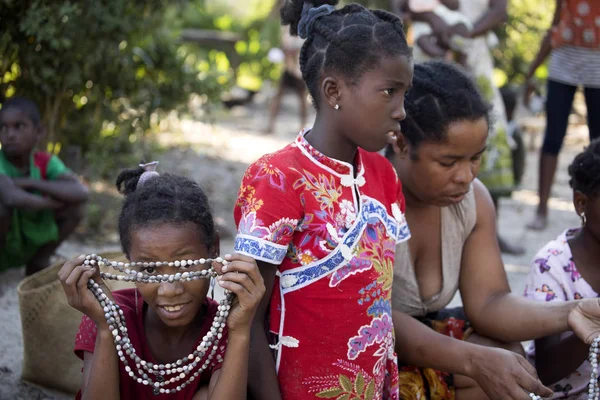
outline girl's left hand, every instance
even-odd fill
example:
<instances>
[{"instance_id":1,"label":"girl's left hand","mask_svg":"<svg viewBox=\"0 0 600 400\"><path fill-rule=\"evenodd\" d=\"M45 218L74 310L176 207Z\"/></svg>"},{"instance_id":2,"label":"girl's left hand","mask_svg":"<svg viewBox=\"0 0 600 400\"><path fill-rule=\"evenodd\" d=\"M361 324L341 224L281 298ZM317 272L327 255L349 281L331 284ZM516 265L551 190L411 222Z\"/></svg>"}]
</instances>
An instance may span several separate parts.
<instances>
[{"instance_id":1,"label":"girl's left hand","mask_svg":"<svg viewBox=\"0 0 600 400\"><path fill-rule=\"evenodd\" d=\"M226 255L225 259L229 262L220 268L220 275L216 278L220 286L234 293L236 296L233 301L231 310L227 319L229 334L236 331L249 332L253 318L266 290L262 276L254 259L250 257L236 253L232 255Z\"/></svg>"}]
</instances>

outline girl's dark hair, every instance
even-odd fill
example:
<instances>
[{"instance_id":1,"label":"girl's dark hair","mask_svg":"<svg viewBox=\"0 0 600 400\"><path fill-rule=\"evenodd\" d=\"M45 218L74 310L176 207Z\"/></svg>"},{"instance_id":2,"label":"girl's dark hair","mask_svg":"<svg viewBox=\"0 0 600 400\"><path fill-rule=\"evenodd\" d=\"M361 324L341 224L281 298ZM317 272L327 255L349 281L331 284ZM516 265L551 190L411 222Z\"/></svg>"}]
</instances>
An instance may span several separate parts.
<instances>
[{"instance_id":1,"label":"girl's dark hair","mask_svg":"<svg viewBox=\"0 0 600 400\"><path fill-rule=\"evenodd\" d=\"M136 169L128 169L121 172L116 181L117 189L126 196L122 208L119 218L119 235L123 252L128 256L131 244L131 233L137 229L158 224L191 222L196 225L206 247L211 250L218 235L207 197L198 184L187 178L178 175L166 174L153 177L146 181L138 188L138 182L144 170L140 167Z\"/></svg>"},{"instance_id":2,"label":"girl's dark hair","mask_svg":"<svg viewBox=\"0 0 600 400\"><path fill-rule=\"evenodd\" d=\"M393 14L380 10L369 10L358 4L351 4L315 19L300 53L300 67L303 78L313 99L315 106L318 107L319 95L319 84L324 71L334 71L341 74L351 83L356 84L364 72L377 67L382 56L404 55L411 58L412 52L407 43L402 24L399 18ZM282 25L289 25L291 35L297 36L299 24L305 0L288 0L280 9ZM325 4L335 6L339 0L312 0L308 2L315 8Z\"/></svg>"},{"instance_id":3,"label":"girl's dark hair","mask_svg":"<svg viewBox=\"0 0 600 400\"><path fill-rule=\"evenodd\" d=\"M20 97L13 97L8 99L3 103L1 108L0 113L4 110L13 109L17 109L26 114L33 123L34 125L38 126L41 121L41 115L38 107L33 101L26 98Z\"/></svg>"},{"instance_id":4,"label":"girl's dark hair","mask_svg":"<svg viewBox=\"0 0 600 400\"><path fill-rule=\"evenodd\" d=\"M589 197L595 196L600 193L600 139L594 139L585 150L577 155L569 167L568 171L570 178L569 184L573 190L577 190Z\"/></svg>"},{"instance_id":5,"label":"girl's dark hair","mask_svg":"<svg viewBox=\"0 0 600 400\"><path fill-rule=\"evenodd\" d=\"M490 112L491 108L478 89L477 85L465 72L455 65L438 61L432 61L415 65L414 70L413 85L406 97L405 106L407 117L401 123L401 131L412 147L414 158L419 144L424 141L441 141L445 139L448 127L451 123L459 121L474 121L483 117L491 124ZM387 156L391 155L391 149L387 148Z\"/></svg>"}]
</instances>

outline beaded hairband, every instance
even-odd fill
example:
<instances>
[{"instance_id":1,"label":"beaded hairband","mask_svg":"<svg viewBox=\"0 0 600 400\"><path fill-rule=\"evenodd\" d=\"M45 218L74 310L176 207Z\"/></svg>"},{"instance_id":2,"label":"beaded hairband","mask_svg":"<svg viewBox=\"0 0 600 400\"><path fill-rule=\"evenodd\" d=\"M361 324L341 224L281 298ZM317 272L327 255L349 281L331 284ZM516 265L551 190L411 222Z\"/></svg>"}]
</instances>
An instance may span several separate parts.
<instances>
[{"instance_id":1,"label":"beaded hairband","mask_svg":"<svg viewBox=\"0 0 600 400\"><path fill-rule=\"evenodd\" d=\"M230 310L233 293L226 290L224 299L220 301L217 313L210 329L193 352L187 356L168 364L155 364L141 359L137 354L129 339L124 314L119 305L112 301L102 290L99 284L90 279L87 285L102 307L114 341L117 353L129 376L140 384L153 387L153 395L177 393L193 382L210 364L215 355L226 324L226 320ZM119 275L100 272L103 279L139 282L143 283L157 283L195 280L216 277L217 273L212 266L208 270L186 272L167 275L150 275L143 272L129 269L134 267L155 268L163 266L183 268L216 262L226 264L227 262L219 257L215 259L184 260L172 262L131 262L127 263L111 261L94 254L85 257L83 264L101 267L110 266L126 275ZM198 370L192 372L204 360ZM166 388L176 383L176 387Z\"/></svg>"}]
</instances>

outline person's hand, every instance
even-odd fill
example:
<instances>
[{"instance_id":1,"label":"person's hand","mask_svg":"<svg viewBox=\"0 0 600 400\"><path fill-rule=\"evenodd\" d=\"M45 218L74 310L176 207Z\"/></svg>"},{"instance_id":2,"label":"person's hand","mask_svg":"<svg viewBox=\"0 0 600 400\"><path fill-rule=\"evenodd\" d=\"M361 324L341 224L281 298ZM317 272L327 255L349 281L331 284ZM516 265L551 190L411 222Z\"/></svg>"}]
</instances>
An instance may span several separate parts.
<instances>
[{"instance_id":1,"label":"person's hand","mask_svg":"<svg viewBox=\"0 0 600 400\"><path fill-rule=\"evenodd\" d=\"M450 25L448 25L443 19L432 13L431 17L427 20L433 32L437 38L441 46L447 48L451 48L451 40L453 33Z\"/></svg>"},{"instance_id":2,"label":"person's hand","mask_svg":"<svg viewBox=\"0 0 600 400\"><path fill-rule=\"evenodd\" d=\"M508 350L481 346L480 350L477 354L473 361L472 370L470 377L477 382L482 389L492 400L499 399L525 400L530 399L529 393L533 393L543 397L547 397L552 395L552 391L541 383L537 376L535 368L521 356Z\"/></svg>"},{"instance_id":3,"label":"person's hand","mask_svg":"<svg viewBox=\"0 0 600 400\"><path fill-rule=\"evenodd\" d=\"M22 177L16 177L11 179L14 185L24 190L31 188L31 187L34 182L34 180L30 178Z\"/></svg>"},{"instance_id":4,"label":"person's hand","mask_svg":"<svg viewBox=\"0 0 600 400\"><path fill-rule=\"evenodd\" d=\"M100 275L100 270L98 266L87 265L83 265L85 260L84 255L80 257L67 261L58 273L58 276L67 297L68 302L70 306L78 310L93 320L98 328L108 328L103 309L98 301L87 285L90 278L100 285L102 290L107 296L112 297L110 291L104 283Z\"/></svg>"},{"instance_id":5,"label":"person's hand","mask_svg":"<svg viewBox=\"0 0 600 400\"><path fill-rule=\"evenodd\" d=\"M450 26L448 29L448 33L451 37L457 35L462 37L468 39L472 38L472 31L465 25L461 23Z\"/></svg>"},{"instance_id":6,"label":"person's hand","mask_svg":"<svg viewBox=\"0 0 600 400\"><path fill-rule=\"evenodd\" d=\"M582 341L587 344L591 344L596 337L600 335L600 299L596 298L580 300L577 305L570 313L568 317L568 322L570 327L579 338Z\"/></svg>"},{"instance_id":7,"label":"person's hand","mask_svg":"<svg viewBox=\"0 0 600 400\"><path fill-rule=\"evenodd\" d=\"M234 293L236 296L233 301L231 310L227 319L227 324L230 334L236 331L248 333L258 306L261 301L266 290L262 276L259 271L255 260L251 257L236 253L232 255L226 255L225 259L229 262L220 268L217 267L217 272L221 274L217 279L221 287Z\"/></svg>"}]
</instances>

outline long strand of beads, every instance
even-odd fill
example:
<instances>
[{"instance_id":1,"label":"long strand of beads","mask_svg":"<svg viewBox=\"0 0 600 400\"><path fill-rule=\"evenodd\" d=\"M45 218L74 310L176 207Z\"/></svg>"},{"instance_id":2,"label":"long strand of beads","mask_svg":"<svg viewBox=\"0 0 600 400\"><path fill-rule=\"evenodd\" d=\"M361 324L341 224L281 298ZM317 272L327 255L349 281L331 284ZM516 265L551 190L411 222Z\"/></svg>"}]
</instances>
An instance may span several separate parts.
<instances>
[{"instance_id":1,"label":"long strand of beads","mask_svg":"<svg viewBox=\"0 0 600 400\"><path fill-rule=\"evenodd\" d=\"M141 359L137 354L128 337L126 323L123 312L118 304L114 303L102 290L99 284L90 279L88 283L88 287L99 302L102 307L114 341L117 353L129 376L140 384L153 387L153 395L174 393L180 391L196 379L209 366L217 351L231 306L233 294L227 290L225 298L219 304L217 314L210 329L193 352L187 356L173 362L165 364L154 364ZM154 268L162 266L167 266L184 268L188 266L207 264L214 262L227 263L221 257L214 259L184 260L175 262L133 263L119 263L102 258L96 255L90 255L85 258L84 265L110 266L128 275L127 276L101 273L102 279L113 279L149 283L169 282L211 278L217 274L212 267L208 270L179 273L171 275L151 275L128 269L133 267ZM196 367L204 360L203 364L195 371ZM166 386L177 384L173 389Z\"/></svg>"},{"instance_id":2,"label":"long strand of beads","mask_svg":"<svg viewBox=\"0 0 600 400\"><path fill-rule=\"evenodd\" d=\"M600 335L593 340L593 341L590 347L588 358L592 368L592 371L590 375L590 381L588 387L588 400L600 400L600 388L598 384L599 373L598 364L598 355L600 352ZM528 394L532 400L541 400L543 398L533 393Z\"/></svg>"},{"instance_id":3,"label":"long strand of beads","mask_svg":"<svg viewBox=\"0 0 600 400\"><path fill-rule=\"evenodd\" d=\"M175 267L184 269L189 267L206 264L211 265L213 261L225 265L228 263L220 257L214 259L184 260L169 262L134 262L128 263L112 261L94 254L85 257L84 265L109 266L125 275L112 274L102 272L101 275L103 279L142 283L154 283L186 281L216 277L216 271L211 268L206 270L196 271L187 271L170 275L155 275L149 274L143 271L137 271L131 268L158 268L162 266Z\"/></svg>"}]
</instances>

